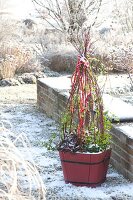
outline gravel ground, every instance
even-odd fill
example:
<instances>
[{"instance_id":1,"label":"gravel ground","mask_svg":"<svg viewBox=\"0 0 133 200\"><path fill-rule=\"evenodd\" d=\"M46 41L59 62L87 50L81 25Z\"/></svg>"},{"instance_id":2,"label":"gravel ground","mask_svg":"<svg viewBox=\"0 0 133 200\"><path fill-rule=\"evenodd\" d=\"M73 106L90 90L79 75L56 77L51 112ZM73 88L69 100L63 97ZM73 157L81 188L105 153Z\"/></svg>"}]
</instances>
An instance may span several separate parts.
<instances>
[{"instance_id":1,"label":"gravel ground","mask_svg":"<svg viewBox=\"0 0 133 200\"><path fill-rule=\"evenodd\" d=\"M32 103L36 103L37 98L36 85L37 84L23 84L25 85L14 86L0 87L0 102L4 104L9 104L16 103L14 104L21 103L19 104L23 103L21 104L29 103L27 104Z\"/></svg>"},{"instance_id":2,"label":"gravel ground","mask_svg":"<svg viewBox=\"0 0 133 200\"><path fill-rule=\"evenodd\" d=\"M123 178L123 176L119 174L110 166L108 173L106 182L102 186L97 188L77 187L64 183L63 176L59 159L57 150L53 152L49 151L42 145L44 141L47 141L53 132L57 132L57 125L54 121L50 119L45 115L39 112L36 105L36 85L20 85L22 86L17 86L0 88L0 120L9 120L13 126L12 131L19 133L24 132L30 140L32 146L31 151L33 157L39 171L46 187L46 200L108 200L133 200L133 183L131 183L127 180ZM25 157L27 157L27 149L23 147L22 151Z\"/></svg>"}]
</instances>

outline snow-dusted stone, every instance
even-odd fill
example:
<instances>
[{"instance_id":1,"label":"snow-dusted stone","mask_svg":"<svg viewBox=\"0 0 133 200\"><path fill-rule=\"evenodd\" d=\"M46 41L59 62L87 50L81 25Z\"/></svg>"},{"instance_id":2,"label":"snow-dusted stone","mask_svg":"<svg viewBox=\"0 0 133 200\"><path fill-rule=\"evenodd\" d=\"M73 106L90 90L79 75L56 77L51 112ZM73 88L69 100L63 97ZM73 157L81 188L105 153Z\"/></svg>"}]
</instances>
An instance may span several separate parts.
<instances>
[{"instance_id":1,"label":"snow-dusted stone","mask_svg":"<svg viewBox=\"0 0 133 200\"><path fill-rule=\"evenodd\" d=\"M20 85L20 82L17 80L13 78L6 78L8 79L4 79L0 81L0 86L4 86L2 87L9 86L16 86Z\"/></svg>"},{"instance_id":2,"label":"snow-dusted stone","mask_svg":"<svg viewBox=\"0 0 133 200\"><path fill-rule=\"evenodd\" d=\"M50 77L43 79L44 78L40 79L39 80L39 81L45 84L51 88L52 88L58 91L69 90L70 90L71 86L71 82L69 76L62 76L58 77Z\"/></svg>"},{"instance_id":3,"label":"snow-dusted stone","mask_svg":"<svg viewBox=\"0 0 133 200\"><path fill-rule=\"evenodd\" d=\"M120 99L107 94L104 94L103 97L104 107L105 111L108 111L109 116L114 120L112 121L117 121L119 120L120 122L133 121L133 106L129 104L126 103ZM69 96L69 92L71 88L71 81L70 76L62 76L60 77L50 77L43 79L43 78L38 80L42 82L42 83L47 85L49 87L55 90L60 92L62 95Z\"/></svg>"},{"instance_id":4,"label":"snow-dusted stone","mask_svg":"<svg viewBox=\"0 0 133 200\"><path fill-rule=\"evenodd\" d=\"M36 82L36 77L33 75L29 73L26 73L22 74L22 75L18 77L18 80L22 83L31 84L35 84Z\"/></svg>"},{"instance_id":5,"label":"snow-dusted stone","mask_svg":"<svg viewBox=\"0 0 133 200\"><path fill-rule=\"evenodd\" d=\"M123 123L125 124L121 124L117 126L117 130L118 129L121 131L130 138L131 138L133 142L133 123Z\"/></svg>"},{"instance_id":6,"label":"snow-dusted stone","mask_svg":"<svg viewBox=\"0 0 133 200\"><path fill-rule=\"evenodd\" d=\"M127 103L126 103L120 99L116 97L112 97L111 95L105 94L103 95L104 109L109 112L107 113L112 117L113 121L117 121L119 120L120 122L124 122L133 121L133 106Z\"/></svg>"}]
</instances>

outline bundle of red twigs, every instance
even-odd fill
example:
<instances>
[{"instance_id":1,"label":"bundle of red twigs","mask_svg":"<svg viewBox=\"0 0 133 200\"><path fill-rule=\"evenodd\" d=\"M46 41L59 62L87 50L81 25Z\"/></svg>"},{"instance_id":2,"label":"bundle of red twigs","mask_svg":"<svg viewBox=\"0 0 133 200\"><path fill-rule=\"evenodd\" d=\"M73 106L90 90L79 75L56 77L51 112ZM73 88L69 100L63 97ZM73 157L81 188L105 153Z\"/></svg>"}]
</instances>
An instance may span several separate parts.
<instances>
[{"instance_id":1,"label":"bundle of red twigs","mask_svg":"<svg viewBox=\"0 0 133 200\"><path fill-rule=\"evenodd\" d=\"M75 113L77 116L77 122L76 133L81 143L84 139L86 134L91 134L91 128L93 123L93 128L95 133L95 129L99 130L102 133L104 133L103 116L103 111L102 100L99 87L97 83L97 80L92 70L92 68L89 61L89 56L87 59L83 56L79 56L75 71L72 76L71 81L72 87L71 85L70 97L68 103L68 107L71 117L70 131L72 134L73 130L73 125L75 118L74 120Z\"/></svg>"}]
</instances>

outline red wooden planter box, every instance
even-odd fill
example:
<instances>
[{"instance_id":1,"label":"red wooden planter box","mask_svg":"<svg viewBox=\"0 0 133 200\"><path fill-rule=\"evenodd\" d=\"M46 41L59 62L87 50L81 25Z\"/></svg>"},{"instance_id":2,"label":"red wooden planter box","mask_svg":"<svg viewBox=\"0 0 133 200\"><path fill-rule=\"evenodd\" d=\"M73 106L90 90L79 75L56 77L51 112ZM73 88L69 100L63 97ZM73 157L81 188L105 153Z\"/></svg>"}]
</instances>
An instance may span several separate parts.
<instances>
[{"instance_id":1,"label":"red wooden planter box","mask_svg":"<svg viewBox=\"0 0 133 200\"><path fill-rule=\"evenodd\" d=\"M59 153L61 161L64 177L64 179L66 183L70 183L77 186L82 186L95 187L100 185L106 180L106 176L108 168L110 156L111 155L111 151L110 149L103 152L97 153L75 153L71 152L59 151Z\"/></svg>"}]
</instances>

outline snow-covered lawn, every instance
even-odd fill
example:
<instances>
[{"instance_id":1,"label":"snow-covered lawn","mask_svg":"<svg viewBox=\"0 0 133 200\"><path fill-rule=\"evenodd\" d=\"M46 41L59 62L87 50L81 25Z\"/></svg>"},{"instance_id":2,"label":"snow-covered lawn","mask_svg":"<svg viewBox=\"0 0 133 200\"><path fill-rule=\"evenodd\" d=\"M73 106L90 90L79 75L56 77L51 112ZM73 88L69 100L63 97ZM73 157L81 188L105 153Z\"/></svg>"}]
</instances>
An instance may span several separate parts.
<instances>
[{"instance_id":1,"label":"snow-covered lawn","mask_svg":"<svg viewBox=\"0 0 133 200\"><path fill-rule=\"evenodd\" d=\"M3 93L3 88L0 88L0 94L3 94L0 97L0 120L9 120L13 126L11 130L18 134L24 132L30 141L32 146L30 149L22 147L20 149L25 158L30 160L28 152L31 151L31 154L35 162L43 180L46 187L46 199L49 200L100 200L110 200L114 199L119 200L133 200L133 183L131 183L127 180L123 178L123 176L119 174L110 166L108 173L106 182L100 187L96 188L76 187L70 184L65 184L63 178L62 170L57 151L52 152L47 150L42 144L45 140L46 142L50 136L53 132L57 132L57 128L56 123L45 115L41 113L37 110L36 103L36 96L35 92L36 90L36 86L25 85L22 89L20 86L14 87L10 87L5 88L6 92L7 93ZM17 91L14 97L14 102L13 99L13 90ZM12 97L10 102L8 96Z\"/></svg>"}]
</instances>

